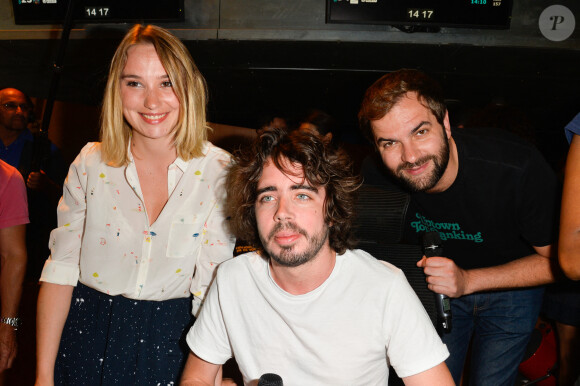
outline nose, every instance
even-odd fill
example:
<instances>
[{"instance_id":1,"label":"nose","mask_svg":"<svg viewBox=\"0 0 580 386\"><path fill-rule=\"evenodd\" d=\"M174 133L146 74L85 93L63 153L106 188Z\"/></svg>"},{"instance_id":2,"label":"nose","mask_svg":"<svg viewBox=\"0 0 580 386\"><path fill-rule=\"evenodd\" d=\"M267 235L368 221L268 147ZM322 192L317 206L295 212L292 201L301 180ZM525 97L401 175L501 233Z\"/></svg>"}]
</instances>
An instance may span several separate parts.
<instances>
[{"instance_id":1,"label":"nose","mask_svg":"<svg viewBox=\"0 0 580 386\"><path fill-rule=\"evenodd\" d=\"M419 157L419 152L417 148L411 144L406 144L402 146L402 152L401 157L402 161L410 163L414 163Z\"/></svg>"},{"instance_id":2,"label":"nose","mask_svg":"<svg viewBox=\"0 0 580 386\"><path fill-rule=\"evenodd\" d=\"M275 214L275 221L285 221L293 217L292 216L291 204L287 198L281 197L280 196Z\"/></svg>"},{"instance_id":3,"label":"nose","mask_svg":"<svg viewBox=\"0 0 580 386\"><path fill-rule=\"evenodd\" d=\"M156 90L148 90L145 96L144 105L147 109L152 110L153 110L159 106L159 100L160 100Z\"/></svg>"}]
</instances>

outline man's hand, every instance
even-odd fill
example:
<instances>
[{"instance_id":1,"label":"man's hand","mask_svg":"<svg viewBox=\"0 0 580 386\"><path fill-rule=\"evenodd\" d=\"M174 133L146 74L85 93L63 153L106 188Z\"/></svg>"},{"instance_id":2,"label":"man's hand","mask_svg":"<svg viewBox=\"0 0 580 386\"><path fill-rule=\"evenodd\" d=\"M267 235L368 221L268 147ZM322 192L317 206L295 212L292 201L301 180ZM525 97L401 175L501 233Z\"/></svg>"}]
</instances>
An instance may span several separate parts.
<instances>
[{"instance_id":1,"label":"man's hand","mask_svg":"<svg viewBox=\"0 0 580 386\"><path fill-rule=\"evenodd\" d=\"M38 171L40 172L31 172L28 177L26 182L26 186L30 189L36 192L40 192L45 195L49 202L53 201L56 203L60 198L62 194L62 187L49 178L43 170Z\"/></svg>"},{"instance_id":2,"label":"man's hand","mask_svg":"<svg viewBox=\"0 0 580 386\"><path fill-rule=\"evenodd\" d=\"M13 327L6 324L0 323L0 373L11 367L17 351L16 333Z\"/></svg>"},{"instance_id":3,"label":"man's hand","mask_svg":"<svg viewBox=\"0 0 580 386\"><path fill-rule=\"evenodd\" d=\"M519 258L504 264L496 266L465 270L460 268L450 259L443 257L424 257L417 263L418 267L423 268L427 278L428 288L433 292L443 294L453 298L483 291L530 287L547 284L555 281L555 273L552 258L555 254L556 248L550 245L540 247L534 246L535 254Z\"/></svg>"},{"instance_id":4,"label":"man's hand","mask_svg":"<svg viewBox=\"0 0 580 386\"><path fill-rule=\"evenodd\" d=\"M417 264L417 266L424 269L424 272L427 277L428 288L433 292L446 295L450 297L455 298L467 294L468 275L468 271L461 269L455 264L453 260L443 257L433 257L427 258L424 256Z\"/></svg>"},{"instance_id":5,"label":"man's hand","mask_svg":"<svg viewBox=\"0 0 580 386\"><path fill-rule=\"evenodd\" d=\"M26 183L27 187L34 190L40 190L45 191L53 184L44 171L41 170L40 172L31 172L28 177Z\"/></svg>"}]
</instances>

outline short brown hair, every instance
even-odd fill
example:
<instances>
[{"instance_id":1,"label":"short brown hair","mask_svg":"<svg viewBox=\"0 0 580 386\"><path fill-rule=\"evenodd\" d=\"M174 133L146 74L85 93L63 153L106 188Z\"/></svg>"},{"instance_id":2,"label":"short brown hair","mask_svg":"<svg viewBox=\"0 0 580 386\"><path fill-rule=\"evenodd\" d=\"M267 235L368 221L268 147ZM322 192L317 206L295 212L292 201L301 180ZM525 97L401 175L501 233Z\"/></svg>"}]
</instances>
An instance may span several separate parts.
<instances>
[{"instance_id":1,"label":"short brown hair","mask_svg":"<svg viewBox=\"0 0 580 386\"><path fill-rule=\"evenodd\" d=\"M371 125L371 122L383 118L408 92L415 92L419 101L421 101L431 112L442 126L446 111L442 90L439 83L422 72L414 69L402 69L383 76L367 89L362 101L358 116L360 128L367 139L374 143L374 138Z\"/></svg>"},{"instance_id":2,"label":"short brown hair","mask_svg":"<svg viewBox=\"0 0 580 386\"><path fill-rule=\"evenodd\" d=\"M206 82L196 66L188 50L178 38L163 28L151 25L135 25L125 36L118 47L113 57L104 96L101 120L102 157L104 161L114 166L121 166L128 162L127 148L129 139L131 135L131 128L124 118L120 90L121 75L127 61L127 52L132 46L140 44L150 44L154 46L159 59L168 75L180 105L178 121L174 130L175 134L174 141L178 155L185 161L201 156L204 143L207 139L206 106Z\"/></svg>"},{"instance_id":3,"label":"short brown hair","mask_svg":"<svg viewBox=\"0 0 580 386\"><path fill-rule=\"evenodd\" d=\"M284 169L284 160L300 164L303 168L305 180L314 187L327 189L324 210L325 223L330 224L329 235L329 245L338 253L343 253L346 249L353 248L355 244L352 232L352 224L355 212L356 193L360 183L360 178L353 175L349 158L343 151L332 146L330 140L310 131L293 131L289 133L282 129L265 130L252 147L234 153L234 161L230 166L226 182L227 197L227 211L231 219L232 230L237 237L259 248L263 248L258 234L255 210L257 185L262 173L264 164L271 158L277 168L285 173L291 173Z\"/></svg>"}]
</instances>

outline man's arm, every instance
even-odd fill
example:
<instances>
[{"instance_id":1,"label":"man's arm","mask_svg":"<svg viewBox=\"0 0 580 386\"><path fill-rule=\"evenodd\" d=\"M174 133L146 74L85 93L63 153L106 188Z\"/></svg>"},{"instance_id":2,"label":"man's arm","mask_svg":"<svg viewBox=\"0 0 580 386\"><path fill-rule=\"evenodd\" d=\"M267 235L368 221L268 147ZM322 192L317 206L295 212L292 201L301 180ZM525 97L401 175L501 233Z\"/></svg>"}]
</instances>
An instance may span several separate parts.
<instances>
[{"instance_id":1,"label":"man's arm","mask_svg":"<svg viewBox=\"0 0 580 386\"><path fill-rule=\"evenodd\" d=\"M422 372L402 379L406 386L421 386L425 385L434 386L451 386L455 385L452 377L444 361L438 365L432 368Z\"/></svg>"},{"instance_id":2,"label":"man's arm","mask_svg":"<svg viewBox=\"0 0 580 386\"><path fill-rule=\"evenodd\" d=\"M183 373L180 384L182 386L214 386L216 381L216 377L221 367L220 365L209 363L200 358L190 351Z\"/></svg>"},{"instance_id":3,"label":"man's arm","mask_svg":"<svg viewBox=\"0 0 580 386\"><path fill-rule=\"evenodd\" d=\"M1 317L17 317L22 290L22 285L26 269L26 262L27 256L25 242L25 224L22 224L0 229L0 289ZM11 366L17 350L15 331L14 327L0 322L0 373Z\"/></svg>"},{"instance_id":4,"label":"man's arm","mask_svg":"<svg viewBox=\"0 0 580 386\"><path fill-rule=\"evenodd\" d=\"M444 294L450 297L456 297L482 291L536 286L550 283L555 281L555 247L550 245L541 247L534 247L536 253L498 266L465 270L460 268L450 259L443 257L424 257L416 264L423 269L427 277L428 288L433 292Z\"/></svg>"},{"instance_id":5,"label":"man's arm","mask_svg":"<svg viewBox=\"0 0 580 386\"><path fill-rule=\"evenodd\" d=\"M559 246L559 260L562 268L568 277L574 280L580 280L580 135L574 135L570 147L566 164L562 199L560 223Z\"/></svg>"}]
</instances>

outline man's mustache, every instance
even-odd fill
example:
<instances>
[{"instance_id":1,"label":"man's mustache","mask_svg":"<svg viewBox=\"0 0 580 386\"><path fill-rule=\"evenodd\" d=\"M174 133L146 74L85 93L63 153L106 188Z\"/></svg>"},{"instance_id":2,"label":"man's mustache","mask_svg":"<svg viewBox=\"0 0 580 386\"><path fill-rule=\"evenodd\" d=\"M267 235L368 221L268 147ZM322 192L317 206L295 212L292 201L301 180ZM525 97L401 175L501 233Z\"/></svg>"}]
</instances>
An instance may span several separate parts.
<instances>
[{"instance_id":1,"label":"man's mustache","mask_svg":"<svg viewBox=\"0 0 580 386\"><path fill-rule=\"evenodd\" d=\"M279 231L291 230L300 234L306 237L308 237L307 232L303 229L297 226L295 223L291 222L278 222L268 235L269 239L274 237L276 233L281 232Z\"/></svg>"},{"instance_id":2,"label":"man's mustache","mask_svg":"<svg viewBox=\"0 0 580 386\"><path fill-rule=\"evenodd\" d=\"M426 156L422 158L413 163L406 162L399 165L396 172L400 172L405 169L414 168L421 166L426 163L430 160L436 158L432 156Z\"/></svg>"}]
</instances>

